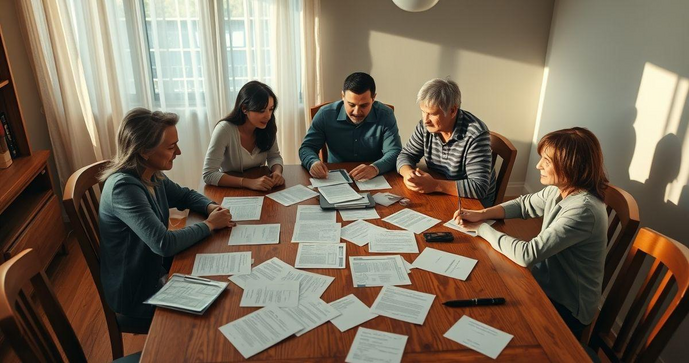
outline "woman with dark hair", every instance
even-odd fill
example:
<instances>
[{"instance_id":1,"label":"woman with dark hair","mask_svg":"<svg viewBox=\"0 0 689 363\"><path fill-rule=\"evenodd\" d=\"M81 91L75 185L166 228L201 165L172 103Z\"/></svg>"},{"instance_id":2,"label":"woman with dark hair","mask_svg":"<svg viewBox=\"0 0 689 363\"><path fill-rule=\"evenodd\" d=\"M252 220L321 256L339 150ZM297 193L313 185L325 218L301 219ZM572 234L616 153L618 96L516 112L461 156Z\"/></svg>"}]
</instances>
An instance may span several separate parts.
<instances>
[{"instance_id":1,"label":"woman with dark hair","mask_svg":"<svg viewBox=\"0 0 689 363\"><path fill-rule=\"evenodd\" d=\"M538 152L541 158L536 167L540 172L540 182L547 186L537 193L526 195L490 208L481 210L459 210L455 212L454 219L489 242L493 248L521 266L528 267L567 325L577 338L593 320L600 300L606 251L608 219L603 199L608 183L605 173L601 148L596 136L587 129L577 127L552 132L544 136L538 144ZM529 241L524 241L496 230L481 221L491 219L544 217L540 234Z\"/></svg>"},{"instance_id":2,"label":"woman with dark hair","mask_svg":"<svg viewBox=\"0 0 689 363\"><path fill-rule=\"evenodd\" d=\"M277 107L277 98L271 89L266 85L257 81L251 81L244 85L240 90L237 96L234 108L230 114L218 122L214 130L204 163L203 178L206 184L231 187L240 187L260 191L265 191L284 184L283 172L283 160L280 154L276 138L277 129L274 111ZM242 172L248 169L265 165L266 161L271 171L271 175L254 178L237 177L226 174L228 172Z\"/></svg>"},{"instance_id":3,"label":"woman with dark hair","mask_svg":"<svg viewBox=\"0 0 689 363\"><path fill-rule=\"evenodd\" d=\"M137 108L127 114L119 128L117 140L117 154L100 176L103 186L99 209L101 279L107 303L118 315L118 321L122 324L139 327L146 330L153 316L154 306L142 303L161 288L165 280L174 255L209 236L213 230L234 226L229 212L197 192L180 186L167 178L161 171L171 170L175 157L180 154L176 125L179 119L176 114ZM176 208L182 210L188 208L198 213L208 216L206 220L175 231L168 230L169 208Z\"/></svg>"}]
</instances>

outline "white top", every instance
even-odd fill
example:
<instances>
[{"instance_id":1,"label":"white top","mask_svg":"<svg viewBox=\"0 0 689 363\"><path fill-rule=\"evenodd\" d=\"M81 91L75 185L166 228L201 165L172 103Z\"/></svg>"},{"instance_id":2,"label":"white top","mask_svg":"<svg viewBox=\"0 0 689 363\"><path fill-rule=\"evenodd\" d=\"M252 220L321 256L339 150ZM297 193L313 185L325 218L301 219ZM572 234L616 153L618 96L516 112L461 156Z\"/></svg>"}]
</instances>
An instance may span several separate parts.
<instances>
[{"instance_id":1,"label":"white top","mask_svg":"<svg viewBox=\"0 0 689 363\"><path fill-rule=\"evenodd\" d=\"M241 146L240 135L238 126L226 121L221 121L216 126L213 132L204 163L203 172L203 179L206 184L217 185L225 172L242 172L248 169L264 165L267 163L269 168L277 164L283 165L283 161L277 143L277 138L269 150L261 152L258 146L250 153Z\"/></svg>"}]
</instances>

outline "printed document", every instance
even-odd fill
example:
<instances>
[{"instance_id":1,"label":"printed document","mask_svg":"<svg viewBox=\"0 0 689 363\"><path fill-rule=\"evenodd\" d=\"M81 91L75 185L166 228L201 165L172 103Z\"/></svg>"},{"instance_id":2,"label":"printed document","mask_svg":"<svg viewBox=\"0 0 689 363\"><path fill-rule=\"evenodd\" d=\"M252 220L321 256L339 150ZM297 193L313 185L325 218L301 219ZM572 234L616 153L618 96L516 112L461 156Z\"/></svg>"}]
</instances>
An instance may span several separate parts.
<instances>
[{"instance_id":1,"label":"printed document","mask_svg":"<svg viewBox=\"0 0 689 363\"><path fill-rule=\"evenodd\" d=\"M280 224L258 224L256 225L238 225L232 228L231 234L229 240L228 245L247 245L270 244L279 244Z\"/></svg>"},{"instance_id":2,"label":"printed document","mask_svg":"<svg viewBox=\"0 0 689 363\"><path fill-rule=\"evenodd\" d=\"M432 248L426 247L413 263L413 266L431 272L465 281L468 276L475 266L478 261L474 259L454 254Z\"/></svg>"},{"instance_id":3,"label":"printed document","mask_svg":"<svg viewBox=\"0 0 689 363\"><path fill-rule=\"evenodd\" d=\"M202 314L225 289L229 283L210 280L205 278L179 274L175 273L159 291L143 303L198 314Z\"/></svg>"},{"instance_id":4,"label":"printed document","mask_svg":"<svg viewBox=\"0 0 689 363\"><path fill-rule=\"evenodd\" d=\"M307 222L299 222L294 225L294 230L292 238L292 242L299 243L305 242L310 243L340 243L341 223Z\"/></svg>"},{"instance_id":5,"label":"printed document","mask_svg":"<svg viewBox=\"0 0 689 363\"><path fill-rule=\"evenodd\" d=\"M464 315L443 336L491 358L496 359L514 336L504 332Z\"/></svg>"},{"instance_id":6,"label":"printed document","mask_svg":"<svg viewBox=\"0 0 689 363\"><path fill-rule=\"evenodd\" d=\"M374 234L369 246L369 253L376 253L387 252L394 253L418 253L418 247L415 235L410 231L388 230L379 231Z\"/></svg>"},{"instance_id":7,"label":"printed document","mask_svg":"<svg viewBox=\"0 0 689 363\"><path fill-rule=\"evenodd\" d=\"M274 345L297 332L304 327L292 318L278 307L273 306L269 306L262 309L258 310L225 325L219 328L222 333L240 353L246 359Z\"/></svg>"},{"instance_id":8,"label":"printed document","mask_svg":"<svg viewBox=\"0 0 689 363\"><path fill-rule=\"evenodd\" d=\"M336 268L340 269L345 268L346 248L346 244L342 243L335 244L305 243L301 243L298 248L295 266L297 268Z\"/></svg>"},{"instance_id":9,"label":"printed document","mask_svg":"<svg viewBox=\"0 0 689 363\"><path fill-rule=\"evenodd\" d=\"M327 186L318 188L320 193L329 203L334 204L350 201L358 200L362 200L363 198L360 194L355 191L349 184L339 184L337 185Z\"/></svg>"},{"instance_id":10,"label":"printed document","mask_svg":"<svg viewBox=\"0 0 689 363\"><path fill-rule=\"evenodd\" d=\"M474 237L478 236L476 231L468 230L457 223L456 223L454 219L452 219L444 224L444 226L461 232ZM482 222L489 224L487 225L491 225L496 222L494 220L486 220Z\"/></svg>"},{"instance_id":11,"label":"printed document","mask_svg":"<svg viewBox=\"0 0 689 363\"><path fill-rule=\"evenodd\" d=\"M409 230L417 234L419 234L440 222L439 220L415 211L414 210L405 208L383 219L385 221L401 228Z\"/></svg>"},{"instance_id":12,"label":"printed document","mask_svg":"<svg viewBox=\"0 0 689 363\"><path fill-rule=\"evenodd\" d=\"M316 196L318 195L318 193L302 185L296 185L274 193L268 194L267 197L272 199L281 204L285 206L289 206L300 202Z\"/></svg>"},{"instance_id":13,"label":"printed document","mask_svg":"<svg viewBox=\"0 0 689 363\"><path fill-rule=\"evenodd\" d=\"M375 208L366 208L364 209L353 209L339 210L341 216L343 221L363 220L368 219L379 219L380 215L376 212Z\"/></svg>"},{"instance_id":14,"label":"printed document","mask_svg":"<svg viewBox=\"0 0 689 363\"><path fill-rule=\"evenodd\" d=\"M249 284L253 284L261 282L266 282L275 281L287 274L287 272L294 268L276 257L274 257L253 268L250 274L246 275L236 275L229 277L229 280L236 284L238 286L243 289Z\"/></svg>"},{"instance_id":15,"label":"printed document","mask_svg":"<svg viewBox=\"0 0 689 363\"><path fill-rule=\"evenodd\" d=\"M371 308L371 312L391 318L419 325L422 325L426 317L434 299L435 295L425 293L393 286L384 286Z\"/></svg>"},{"instance_id":16,"label":"printed document","mask_svg":"<svg viewBox=\"0 0 689 363\"><path fill-rule=\"evenodd\" d=\"M354 287L364 287L394 285L410 285L411 283L406 269L405 269L403 260L400 255L393 255L391 256L365 256L349 257L349 261Z\"/></svg>"},{"instance_id":17,"label":"printed document","mask_svg":"<svg viewBox=\"0 0 689 363\"><path fill-rule=\"evenodd\" d=\"M334 170L329 171L326 179L321 179L311 178L309 179L313 187L319 188L325 186L329 186L333 185L351 183L352 180L349 177L346 171L340 169ZM347 177L344 176L347 175Z\"/></svg>"},{"instance_id":18,"label":"printed document","mask_svg":"<svg viewBox=\"0 0 689 363\"><path fill-rule=\"evenodd\" d=\"M319 298L332 282L334 277L309 272L291 268L284 275L279 277L278 281L300 281L300 302L302 299Z\"/></svg>"},{"instance_id":19,"label":"printed document","mask_svg":"<svg viewBox=\"0 0 689 363\"><path fill-rule=\"evenodd\" d=\"M385 192L383 193L378 193L374 195L373 196L375 202L384 206L389 206L402 199L402 197L391 193Z\"/></svg>"},{"instance_id":20,"label":"printed document","mask_svg":"<svg viewBox=\"0 0 689 363\"><path fill-rule=\"evenodd\" d=\"M407 340L407 336L359 327L345 362L350 363L360 363L379 362L392 363L401 361Z\"/></svg>"},{"instance_id":21,"label":"printed document","mask_svg":"<svg viewBox=\"0 0 689 363\"><path fill-rule=\"evenodd\" d=\"M365 181L356 181L357 186L360 191L371 190L390 189L392 188L383 175L380 175Z\"/></svg>"},{"instance_id":22,"label":"printed document","mask_svg":"<svg viewBox=\"0 0 689 363\"><path fill-rule=\"evenodd\" d=\"M336 223L336 210L325 210L321 209L319 205L299 205L297 211L296 223L305 222L325 222Z\"/></svg>"},{"instance_id":23,"label":"printed document","mask_svg":"<svg viewBox=\"0 0 689 363\"><path fill-rule=\"evenodd\" d=\"M264 196L256 196L254 197L225 197L222 202L222 207L229 209L233 221L239 221L260 220L262 207L264 200Z\"/></svg>"},{"instance_id":24,"label":"printed document","mask_svg":"<svg viewBox=\"0 0 689 363\"><path fill-rule=\"evenodd\" d=\"M385 231L386 229L372 224L363 220L358 220L354 222L349 224L341 229L341 238L360 246L363 246L370 242L373 237L373 234L379 231Z\"/></svg>"},{"instance_id":25,"label":"printed document","mask_svg":"<svg viewBox=\"0 0 689 363\"><path fill-rule=\"evenodd\" d=\"M271 305L282 307L294 307L298 305L299 301L299 281L281 282L265 282L257 284L251 284L244 289L239 307L261 307Z\"/></svg>"},{"instance_id":26,"label":"printed document","mask_svg":"<svg viewBox=\"0 0 689 363\"><path fill-rule=\"evenodd\" d=\"M191 274L195 276L239 275L242 275L251 273L251 251L247 252L225 253L219 253L197 254L195 258L193 269Z\"/></svg>"},{"instance_id":27,"label":"printed document","mask_svg":"<svg viewBox=\"0 0 689 363\"><path fill-rule=\"evenodd\" d=\"M284 312L305 327L299 331L294 335L300 336L313 329L323 324L337 316L342 314L319 298L314 299L301 300L298 306L291 308L282 308Z\"/></svg>"},{"instance_id":28,"label":"printed document","mask_svg":"<svg viewBox=\"0 0 689 363\"><path fill-rule=\"evenodd\" d=\"M341 332L343 332L374 318L378 316L378 315L371 313L370 308L358 299L353 293L329 304L343 315L341 315L330 320Z\"/></svg>"}]
</instances>

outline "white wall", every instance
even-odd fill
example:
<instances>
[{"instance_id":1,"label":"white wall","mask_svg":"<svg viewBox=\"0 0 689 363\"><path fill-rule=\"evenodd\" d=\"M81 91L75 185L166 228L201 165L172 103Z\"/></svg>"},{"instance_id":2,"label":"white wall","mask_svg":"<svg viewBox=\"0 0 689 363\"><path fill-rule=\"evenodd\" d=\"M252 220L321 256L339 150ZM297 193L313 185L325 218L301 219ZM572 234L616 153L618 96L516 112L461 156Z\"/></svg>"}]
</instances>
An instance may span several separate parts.
<instances>
[{"instance_id":1,"label":"white wall","mask_svg":"<svg viewBox=\"0 0 689 363\"><path fill-rule=\"evenodd\" d=\"M415 102L416 94L423 83L431 78L448 77L458 82L463 94L462 108L473 113L487 123L489 128L508 137L518 149L518 156L511 179L513 193L520 194L525 176L541 85L553 5L553 0L442 0L433 8L423 13L408 13L396 7L391 0L322 0L321 35L325 96L326 102L339 99L344 78L354 71L365 71L376 79L378 100L394 105L403 144L407 140L420 118L420 111Z\"/></svg>"},{"instance_id":2,"label":"white wall","mask_svg":"<svg viewBox=\"0 0 689 363\"><path fill-rule=\"evenodd\" d=\"M547 61L548 77L543 98L542 116L534 136L538 139L548 132L577 125L591 129L600 138L611 182L630 192L639 203L641 223L689 245L689 136L689 103L687 99L689 88L689 1L683 0L643 1L559 0L555 6ZM685 342L689 332L689 319L682 325L662 355L665 362L684 361L689 350ZM532 190L540 189L536 169L537 156L532 149L526 186Z\"/></svg>"}]
</instances>

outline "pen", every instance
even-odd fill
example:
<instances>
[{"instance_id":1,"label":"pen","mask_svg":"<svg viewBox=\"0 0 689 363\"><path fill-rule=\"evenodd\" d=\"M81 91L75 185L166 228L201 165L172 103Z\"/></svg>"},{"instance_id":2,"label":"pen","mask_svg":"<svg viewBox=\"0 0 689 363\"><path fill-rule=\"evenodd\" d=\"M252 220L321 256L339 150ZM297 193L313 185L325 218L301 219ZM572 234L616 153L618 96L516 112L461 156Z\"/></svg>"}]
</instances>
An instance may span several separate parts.
<instances>
[{"instance_id":1,"label":"pen","mask_svg":"<svg viewBox=\"0 0 689 363\"><path fill-rule=\"evenodd\" d=\"M465 300L453 300L444 302L443 305L450 307L463 307L485 305L500 305L505 303L505 299L500 297L496 298L477 298Z\"/></svg>"},{"instance_id":2,"label":"pen","mask_svg":"<svg viewBox=\"0 0 689 363\"><path fill-rule=\"evenodd\" d=\"M187 275L183 275L184 280L205 285L218 287L218 285L214 284L211 280L204 278Z\"/></svg>"}]
</instances>

